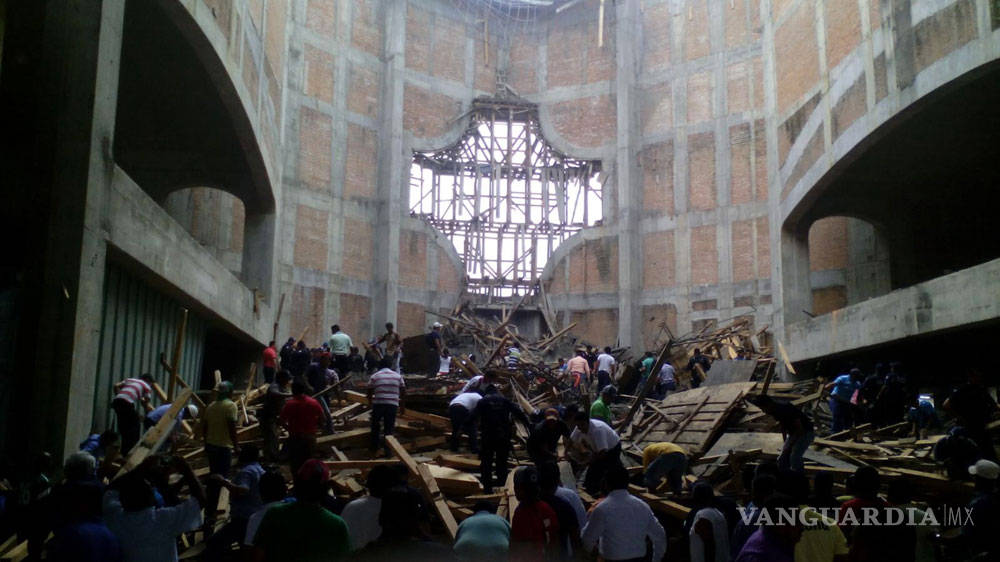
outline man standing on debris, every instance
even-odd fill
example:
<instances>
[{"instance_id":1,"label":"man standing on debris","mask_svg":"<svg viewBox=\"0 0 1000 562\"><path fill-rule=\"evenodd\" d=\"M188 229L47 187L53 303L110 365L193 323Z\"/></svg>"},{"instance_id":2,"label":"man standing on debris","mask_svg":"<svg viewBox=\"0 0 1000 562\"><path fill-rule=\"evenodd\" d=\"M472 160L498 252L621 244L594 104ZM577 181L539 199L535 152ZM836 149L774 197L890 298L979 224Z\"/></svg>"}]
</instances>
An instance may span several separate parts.
<instances>
[{"instance_id":1,"label":"man standing on debris","mask_svg":"<svg viewBox=\"0 0 1000 562\"><path fill-rule=\"evenodd\" d=\"M694 354L687 364L687 369L690 373L691 377L691 388L698 388L704 379L704 375L711 369L711 360L701 352L700 348L694 348ZM701 372L699 372L699 366Z\"/></svg>"},{"instance_id":2,"label":"man standing on debris","mask_svg":"<svg viewBox=\"0 0 1000 562\"><path fill-rule=\"evenodd\" d=\"M523 411L515 404L500 394L494 385L488 385L482 399L478 401L473 411L473 423L479 423L481 438L480 454L481 466L481 476L485 493L492 493L494 471L501 486L506 482L508 472L507 463L511 447L512 427L512 418L527 426L529 422Z\"/></svg>"},{"instance_id":3,"label":"man standing on debris","mask_svg":"<svg viewBox=\"0 0 1000 562\"><path fill-rule=\"evenodd\" d=\"M570 421L576 426L571 435L571 440L591 453L591 457L584 481L584 489L592 495L596 495L601 489L602 482L609 470L615 467L621 466L621 444L619 436L609 425L600 420L592 419L587 414L581 413Z\"/></svg>"},{"instance_id":4,"label":"man standing on debris","mask_svg":"<svg viewBox=\"0 0 1000 562\"><path fill-rule=\"evenodd\" d=\"M265 382L268 384L272 383L276 372L277 364L277 357L276 342L272 339L262 353L262 367Z\"/></svg>"},{"instance_id":5,"label":"man standing on debris","mask_svg":"<svg viewBox=\"0 0 1000 562\"><path fill-rule=\"evenodd\" d=\"M265 459L272 461L277 461L279 454L278 417L281 412L287 398L292 395L289 389L289 385L291 381L291 374L285 369L281 369L275 376L274 382L270 383L263 399L263 406L258 412L259 423L263 440L263 451Z\"/></svg>"},{"instance_id":6,"label":"man standing on debris","mask_svg":"<svg viewBox=\"0 0 1000 562\"><path fill-rule=\"evenodd\" d=\"M586 350L580 349L575 357L571 358L567 364L567 371L569 372L573 388L582 393L589 388L589 379L591 371L589 364L586 358Z\"/></svg>"},{"instance_id":7,"label":"man standing on debris","mask_svg":"<svg viewBox=\"0 0 1000 562\"><path fill-rule=\"evenodd\" d=\"M440 357L444 347L441 331L443 327L440 322L434 322L429 333L425 337L425 341L428 348L428 354L432 356L429 360L428 373L431 377L435 375L440 363Z\"/></svg>"},{"instance_id":8,"label":"man standing on debris","mask_svg":"<svg viewBox=\"0 0 1000 562\"><path fill-rule=\"evenodd\" d=\"M324 417L322 408L315 399L308 396L305 382L301 380L295 380L292 384L292 397L286 401L280 413L279 419L289 434L286 444L288 459L291 470L294 474L306 461L312 457L315 446L315 435Z\"/></svg>"},{"instance_id":9,"label":"man standing on debris","mask_svg":"<svg viewBox=\"0 0 1000 562\"><path fill-rule=\"evenodd\" d=\"M328 389L327 375L331 362L331 357L329 353L323 352L319 355L318 362L311 363L307 369L305 375L306 381L311 388L310 393L315 394ZM330 412L327 395L320 395L315 398L323 411L325 422L325 428L328 433L333 434L333 421Z\"/></svg>"},{"instance_id":10,"label":"man standing on debris","mask_svg":"<svg viewBox=\"0 0 1000 562\"><path fill-rule=\"evenodd\" d=\"M663 364L657 376L658 376L655 393L655 399L662 400L666 397L668 393L676 390L676 376L674 367L670 364L669 360L664 360Z\"/></svg>"},{"instance_id":11,"label":"man standing on debris","mask_svg":"<svg viewBox=\"0 0 1000 562\"><path fill-rule=\"evenodd\" d=\"M461 435L464 430L468 434L470 449L473 454L479 454L477 431L472 414L476 406L482 397L479 393L473 392L459 393L450 403L448 411L452 427L452 435L450 441L451 452L458 452Z\"/></svg>"},{"instance_id":12,"label":"man standing on debris","mask_svg":"<svg viewBox=\"0 0 1000 562\"><path fill-rule=\"evenodd\" d=\"M756 406L779 422L784 439L782 450L777 462L780 470L793 470L800 473L804 473L804 464L803 457L815 436L813 424L807 415L794 405L777 402L767 395L761 395L753 402Z\"/></svg>"},{"instance_id":13,"label":"man standing on debris","mask_svg":"<svg viewBox=\"0 0 1000 562\"><path fill-rule=\"evenodd\" d=\"M218 475L224 478L228 478L231 466L232 454L240 451L237 436L236 424L238 417L237 405L231 400L232 390L232 383L223 380L216 389L216 399L205 410L202 420L202 424L205 454L209 462L210 475ZM220 488L219 484L210 480L208 490L207 521L214 521Z\"/></svg>"},{"instance_id":14,"label":"man standing on debris","mask_svg":"<svg viewBox=\"0 0 1000 562\"><path fill-rule=\"evenodd\" d=\"M380 429L384 428L383 435L388 436L393 434L397 414L403 414L405 410L405 382L402 376L391 369L389 359L384 358L379 361L380 370L373 374L370 379L367 391L367 396L372 408L370 416L371 439L370 451L373 458L381 442L387 457L391 456L391 452L388 446L380 436Z\"/></svg>"},{"instance_id":15,"label":"man standing on debris","mask_svg":"<svg viewBox=\"0 0 1000 562\"><path fill-rule=\"evenodd\" d=\"M860 370L853 367L848 374L841 374L825 386L825 390L830 392L829 404L832 416L831 433L837 433L852 427L852 407L851 400L855 392L860 388L863 376Z\"/></svg>"},{"instance_id":16,"label":"man standing on debris","mask_svg":"<svg viewBox=\"0 0 1000 562\"><path fill-rule=\"evenodd\" d=\"M616 370L616 363L615 359L611 354L611 347L605 347L603 353L599 354L596 358L597 386L597 392L600 393L604 387L609 386L613 382Z\"/></svg>"},{"instance_id":17,"label":"man standing on debris","mask_svg":"<svg viewBox=\"0 0 1000 562\"><path fill-rule=\"evenodd\" d=\"M334 367L339 373L346 374L349 369L347 358L350 354L350 349L353 344L349 335L341 331L340 327L337 323L331 326L331 335L328 341L333 360Z\"/></svg>"},{"instance_id":18,"label":"man standing on debris","mask_svg":"<svg viewBox=\"0 0 1000 562\"><path fill-rule=\"evenodd\" d=\"M995 446L986 426L997 413L998 409L997 404L990 395L983 383L982 373L975 369L970 369L967 383L957 388L944 402L944 409L956 415L960 424L964 428L966 435L978 445L982 458L993 461L997 460Z\"/></svg>"},{"instance_id":19,"label":"man standing on debris","mask_svg":"<svg viewBox=\"0 0 1000 562\"><path fill-rule=\"evenodd\" d=\"M554 408L547 408L544 412L544 419L533 427L528 439L526 448L530 459L537 467L546 462L554 462L558 460L557 448L560 437L565 439L564 443L568 444L571 433L566 423L561 419L558 410Z\"/></svg>"},{"instance_id":20,"label":"man standing on debris","mask_svg":"<svg viewBox=\"0 0 1000 562\"><path fill-rule=\"evenodd\" d=\"M379 337L375 345L384 344L384 357L388 358L391 363L391 367L394 371L399 372L399 365L401 354L402 338L394 329L393 323L385 323L386 333Z\"/></svg>"},{"instance_id":21,"label":"man standing on debris","mask_svg":"<svg viewBox=\"0 0 1000 562\"><path fill-rule=\"evenodd\" d=\"M653 352L647 351L644 354L640 364L640 376L638 384L635 391L638 394L645 385L648 378L651 374L652 369L655 363L655 356Z\"/></svg>"},{"instance_id":22,"label":"man standing on debris","mask_svg":"<svg viewBox=\"0 0 1000 562\"><path fill-rule=\"evenodd\" d=\"M152 390L151 385L155 383L153 376L147 373L137 378L129 378L114 385L115 396L112 401L111 406L116 415L118 430L121 435L121 452L127 455L134 445L139 441L140 433L140 418L135 406L139 404L148 404L151 398Z\"/></svg>"},{"instance_id":23,"label":"man standing on debris","mask_svg":"<svg viewBox=\"0 0 1000 562\"><path fill-rule=\"evenodd\" d=\"M667 546L666 534L662 526L646 503L628 492L629 475L626 469L620 465L612 468L607 474L606 485L609 495L592 509L587 523L582 530L582 544L585 552L590 553L597 547L602 558L610 562L648 559L657 562L663 559ZM646 558L648 538L652 545L652 558Z\"/></svg>"}]
</instances>

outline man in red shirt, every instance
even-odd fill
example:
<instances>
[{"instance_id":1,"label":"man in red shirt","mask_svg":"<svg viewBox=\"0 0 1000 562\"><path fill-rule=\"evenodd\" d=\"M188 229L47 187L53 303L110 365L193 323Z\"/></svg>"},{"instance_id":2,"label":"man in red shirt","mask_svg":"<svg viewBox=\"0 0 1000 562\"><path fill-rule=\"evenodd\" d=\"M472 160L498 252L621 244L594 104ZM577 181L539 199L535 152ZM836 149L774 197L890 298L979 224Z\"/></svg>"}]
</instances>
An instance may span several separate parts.
<instances>
[{"instance_id":1,"label":"man in red shirt","mask_svg":"<svg viewBox=\"0 0 1000 562\"><path fill-rule=\"evenodd\" d=\"M289 437L286 444L290 467L293 474L313 455L315 444L315 435L324 419L324 414L322 408L316 400L306 394L306 385L302 380L296 379L292 384L292 397L287 400L280 413L279 420L289 433Z\"/></svg>"},{"instance_id":2,"label":"man in red shirt","mask_svg":"<svg viewBox=\"0 0 1000 562\"><path fill-rule=\"evenodd\" d=\"M277 356L276 343L272 339L262 353L262 361L264 378L267 385L272 383L276 372L277 362Z\"/></svg>"},{"instance_id":3,"label":"man in red shirt","mask_svg":"<svg viewBox=\"0 0 1000 562\"><path fill-rule=\"evenodd\" d=\"M514 513L511 531L511 559L542 562L548 558L560 554L559 541L559 527L557 514L549 505L540 499L539 475L535 467L521 467L514 475L515 495L519 503Z\"/></svg>"}]
</instances>

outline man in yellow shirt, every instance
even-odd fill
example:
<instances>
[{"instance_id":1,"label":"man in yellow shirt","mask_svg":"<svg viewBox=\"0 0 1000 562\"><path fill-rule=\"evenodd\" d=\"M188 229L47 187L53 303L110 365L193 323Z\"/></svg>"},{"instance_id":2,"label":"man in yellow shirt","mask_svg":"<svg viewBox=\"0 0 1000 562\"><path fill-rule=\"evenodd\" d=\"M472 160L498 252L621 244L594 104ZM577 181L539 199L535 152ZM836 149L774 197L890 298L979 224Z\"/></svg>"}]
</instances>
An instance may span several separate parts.
<instances>
[{"instance_id":1,"label":"man in yellow shirt","mask_svg":"<svg viewBox=\"0 0 1000 562\"><path fill-rule=\"evenodd\" d=\"M217 474L228 480L233 452L238 454L239 450L236 428L238 413L236 404L231 400L232 384L226 380L218 385L216 399L206 408L201 420L205 452L209 465L210 474ZM217 507L220 485L215 481L209 480L206 510L208 521L212 521Z\"/></svg>"},{"instance_id":2,"label":"man in yellow shirt","mask_svg":"<svg viewBox=\"0 0 1000 562\"><path fill-rule=\"evenodd\" d=\"M644 484L650 492L655 492L660 485L663 478L667 477L670 487L676 495L682 491L683 477L687 468L688 452L681 446L668 442L658 442L644 447L643 454Z\"/></svg>"}]
</instances>

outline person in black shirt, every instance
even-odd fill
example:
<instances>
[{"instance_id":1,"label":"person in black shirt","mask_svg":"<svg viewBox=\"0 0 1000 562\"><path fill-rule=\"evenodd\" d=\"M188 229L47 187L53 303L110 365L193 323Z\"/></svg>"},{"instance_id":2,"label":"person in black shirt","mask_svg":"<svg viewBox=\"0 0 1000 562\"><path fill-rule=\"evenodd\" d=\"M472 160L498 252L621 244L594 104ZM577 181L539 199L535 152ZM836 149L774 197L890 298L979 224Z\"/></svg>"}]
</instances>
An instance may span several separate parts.
<instances>
[{"instance_id":1,"label":"person in black shirt","mask_svg":"<svg viewBox=\"0 0 1000 562\"><path fill-rule=\"evenodd\" d=\"M944 403L944 408L954 414L965 431L966 436L977 444L983 459L997 461L997 456L993 441L986 427L998 410L997 404L989 394L983 384L981 373L977 370L971 369L968 376L968 382L956 389Z\"/></svg>"},{"instance_id":2,"label":"person in black shirt","mask_svg":"<svg viewBox=\"0 0 1000 562\"><path fill-rule=\"evenodd\" d=\"M700 366L703 373L707 373L711 368L711 360L701 352L700 348L695 348L693 357L689 361L686 368L691 374L691 388L698 388L703 381L702 374L698 372L695 367L696 365Z\"/></svg>"},{"instance_id":3,"label":"person in black shirt","mask_svg":"<svg viewBox=\"0 0 1000 562\"><path fill-rule=\"evenodd\" d=\"M568 441L570 437L570 431L566 423L560 419L560 414L556 408L547 408L544 413L544 419L533 426L531 433L527 441L527 452L532 462L538 467L547 462L553 462L558 461L557 448L560 437Z\"/></svg>"},{"instance_id":4,"label":"person in black shirt","mask_svg":"<svg viewBox=\"0 0 1000 562\"><path fill-rule=\"evenodd\" d=\"M809 417L796 407L786 403L779 403L765 395L756 398L755 404L763 411L778 421L785 440L778 461L779 470L793 470L800 473L804 472L803 456L815 437L814 427Z\"/></svg>"},{"instance_id":5,"label":"person in black shirt","mask_svg":"<svg viewBox=\"0 0 1000 562\"><path fill-rule=\"evenodd\" d=\"M274 382L270 384L263 400L263 405L258 411L258 417L263 439L263 454L266 459L273 462L279 460L279 446L278 417L287 398L291 396L290 387L291 375L286 369L282 369L276 374Z\"/></svg>"},{"instance_id":6,"label":"person in black shirt","mask_svg":"<svg viewBox=\"0 0 1000 562\"><path fill-rule=\"evenodd\" d=\"M528 425L528 419L520 407L498 393L495 386L489 385L485 390L484 396L478 403L473 411L471 423L480 423L481 446L480 447L481 475L485 493L492 493L493 482L492 478L494 470L501 487L507 481L507 462L511 447L512 425L512 418Z\"/></svg>"}]
</instances>

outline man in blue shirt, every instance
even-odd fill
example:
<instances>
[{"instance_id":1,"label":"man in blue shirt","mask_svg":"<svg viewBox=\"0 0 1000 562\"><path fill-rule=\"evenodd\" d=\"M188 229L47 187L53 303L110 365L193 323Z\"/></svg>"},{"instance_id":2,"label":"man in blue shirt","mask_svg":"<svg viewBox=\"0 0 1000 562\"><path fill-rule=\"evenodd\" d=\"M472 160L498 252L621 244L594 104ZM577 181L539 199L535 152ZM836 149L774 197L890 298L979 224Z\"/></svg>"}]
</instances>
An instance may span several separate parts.
<instances>
[{"instance_id":1,"label":"man in blue shirt","mask_svg":"<svg viewBox=\"0 0 1000 562\"><path fill-rule=\"evenodd\" d=\"M830 392L829 404L832 416L831 432L836 433L848 429L852 426L852 420L851 401L854 394L861 386L862 374L859 369L853 367L848 374L842 374L838 376L830 383L825 386L825 390Z\"/></svg>"}]
</instances>

